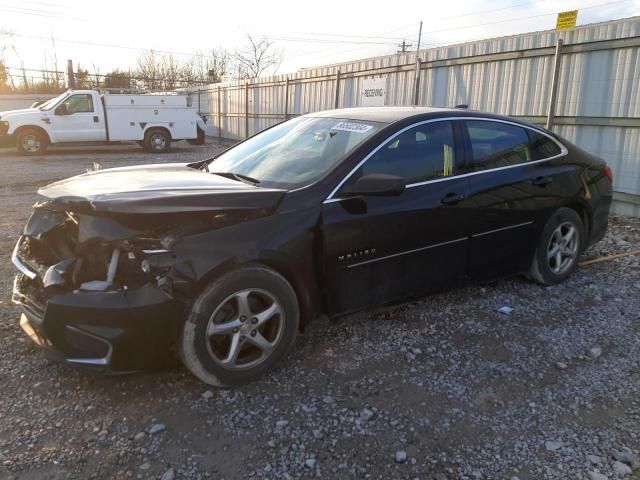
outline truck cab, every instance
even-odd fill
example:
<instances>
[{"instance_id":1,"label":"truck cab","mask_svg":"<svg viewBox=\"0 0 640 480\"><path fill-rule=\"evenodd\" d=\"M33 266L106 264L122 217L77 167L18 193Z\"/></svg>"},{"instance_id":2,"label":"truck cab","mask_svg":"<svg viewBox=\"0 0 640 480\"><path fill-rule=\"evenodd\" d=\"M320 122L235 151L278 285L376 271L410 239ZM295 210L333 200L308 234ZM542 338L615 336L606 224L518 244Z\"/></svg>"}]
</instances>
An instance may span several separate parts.
<instances>
[{"instance_id":1,"label":"truck cab","mask_svg":"<svg viewBox=\"0 0 640 480\"><path fill-rule=\"evenodd\" d=\"M107 142L136 141L148 151L159 153L168 150L172 141L188 140L194 143L204 143L204 122L190 105L187 95L157 95L153 94L125 95L102 95L94 90L70 90L36 107L0 113L0 144L15 145L20 153L28 155L43 154L49 144L88 142Z\"/></svg>"}]
</instances>

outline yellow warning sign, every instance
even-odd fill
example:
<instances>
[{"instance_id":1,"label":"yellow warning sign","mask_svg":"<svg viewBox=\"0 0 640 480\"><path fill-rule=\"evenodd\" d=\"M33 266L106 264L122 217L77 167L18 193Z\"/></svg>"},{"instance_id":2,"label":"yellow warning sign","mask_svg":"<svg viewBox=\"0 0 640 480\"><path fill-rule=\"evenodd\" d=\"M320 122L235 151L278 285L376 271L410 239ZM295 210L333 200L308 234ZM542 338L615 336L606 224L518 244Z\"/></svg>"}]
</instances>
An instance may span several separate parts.
<instances>
[{"instance_id":1,"label":"yellow warning sign","mask_svg":"<svg viewBox=\"0 0 640 480\"><path fill-rule=\"evenodd\" d=\"M558 13L557 19L556 30L563 30L575 28L578 14L578 10L569 11L563 12Z\"/></svg>"}]
</instances>

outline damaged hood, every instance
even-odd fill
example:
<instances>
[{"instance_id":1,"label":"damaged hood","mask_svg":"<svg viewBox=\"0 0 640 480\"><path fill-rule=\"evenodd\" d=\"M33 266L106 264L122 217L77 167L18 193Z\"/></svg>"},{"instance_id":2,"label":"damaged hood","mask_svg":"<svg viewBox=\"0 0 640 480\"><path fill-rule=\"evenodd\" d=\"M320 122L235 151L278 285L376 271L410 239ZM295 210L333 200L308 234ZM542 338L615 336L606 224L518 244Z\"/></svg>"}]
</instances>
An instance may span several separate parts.
<instances>
[{"instance_id":1,"label":"damaged hood","mask_svg":"<svg viewBox=\"0 0 640 480\"><path fill-rule=\"evenodd\" d=\"M133 214L144 213L200 212L204 211L270 209L275 208L285 194L285 190L261 188L192 168L183 163L136 166L95 171L56 182L39 189L38 193L56 203L63 205L76 211L123 213Z\"/></svg>"}]
</instances>

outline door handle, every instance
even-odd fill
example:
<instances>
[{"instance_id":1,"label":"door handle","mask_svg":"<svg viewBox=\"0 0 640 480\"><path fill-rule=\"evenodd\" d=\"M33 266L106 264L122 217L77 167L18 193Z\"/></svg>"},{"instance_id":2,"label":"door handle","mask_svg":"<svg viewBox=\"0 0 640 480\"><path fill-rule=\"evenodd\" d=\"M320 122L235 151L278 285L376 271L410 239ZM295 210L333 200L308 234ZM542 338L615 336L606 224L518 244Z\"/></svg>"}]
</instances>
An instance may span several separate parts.
<instances>
[{"instance_id":1,"label":"door handle","mask_svg":"<svg viewBox=\"0 0 640 480\"><path fill-rule=\"evenodd\" d=\"M541 187L545 186L553 181L554 180L550 177L544 176L540 176L531 181L532 185Z\"/></svg>"},{"instance_id":2,"label":"door handle","mask_svg":"<svg viewBox=\"0 0 640 480\"><path fill-rule=\"evenodd\" d=\"M93 119L94 123L99 123L99 118L98 116L94 116Z\"/></svg>"},{"instance_id":3,"label":"door handle","mask_svg":"<svg viewBox=\"0 0 640 480\"><path fill-rule=\"evenodd\" d=\"M51 122L50 118L48 117L42 117L41 120L42 121L47 124L50 124Z\"/></svg>"},{"instance_id":4,"label":"door handle","mask_svg":"<svg viewBox=\"0 0 640 480\"><path fill-rule=\"evenodd\" d=\"M454 205L461 201L465 199L465 195L464 194L454 193L448 193L446 196L441 199L441 203L447 205Z\"/></svg>"}]
</instances>

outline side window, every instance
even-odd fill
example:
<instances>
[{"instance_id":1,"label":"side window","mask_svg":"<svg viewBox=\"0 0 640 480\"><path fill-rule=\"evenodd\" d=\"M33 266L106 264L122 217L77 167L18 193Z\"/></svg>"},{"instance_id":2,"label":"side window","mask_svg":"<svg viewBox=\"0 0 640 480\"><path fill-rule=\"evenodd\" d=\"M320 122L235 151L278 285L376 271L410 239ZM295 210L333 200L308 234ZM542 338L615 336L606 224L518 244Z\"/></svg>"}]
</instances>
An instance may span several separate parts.
<instances>
[{"instance_id":1,"label":"side window","mask_svg":"<svg viewBox=\"0 0 640 480\"><path fill-rule=\"evenodd\" d=\"M414 127L401 134L385 145L366 161L361 168L360 176L371 174L388 174L405 178L409 184L430 180L453 175L455 162L454 135L453 126L450 121L428 123Z\"/></svg>"},{"instance_id":2,"label":"side window","mask_svg":"<svg viewBox=\"0 0 640 480\"><path fill-rule=\"evenodd\" d=\"M552 157L560 154L562 149L550 138L543 134L532 130L528 130L530 141L530 147L533 160L540 160Z\"/></svg>"},{"instance_id":3,"label":"side window","mask_svg":"<svg viewBox=\"0 0 640 480\"><path fill-rule=\"evenodd\" d=\"M473 163L471 169L475 171L495 168L513 165L533 160L529 142L529 138L525 128L499 122L483 121L465 121L472 150Z\"/></svg>"},{"instance_id":4,"label":"side window","mask_svg":"<svg viewBox=\"0 0 640 480\"><path fill-rule=\"evenodd\" d=\"M67 114L71 114L85 112L94 112L93 101L92 96L88 94L77 94L69 97L64 103L66 106Z\"/></svg>"}]
</instances>

